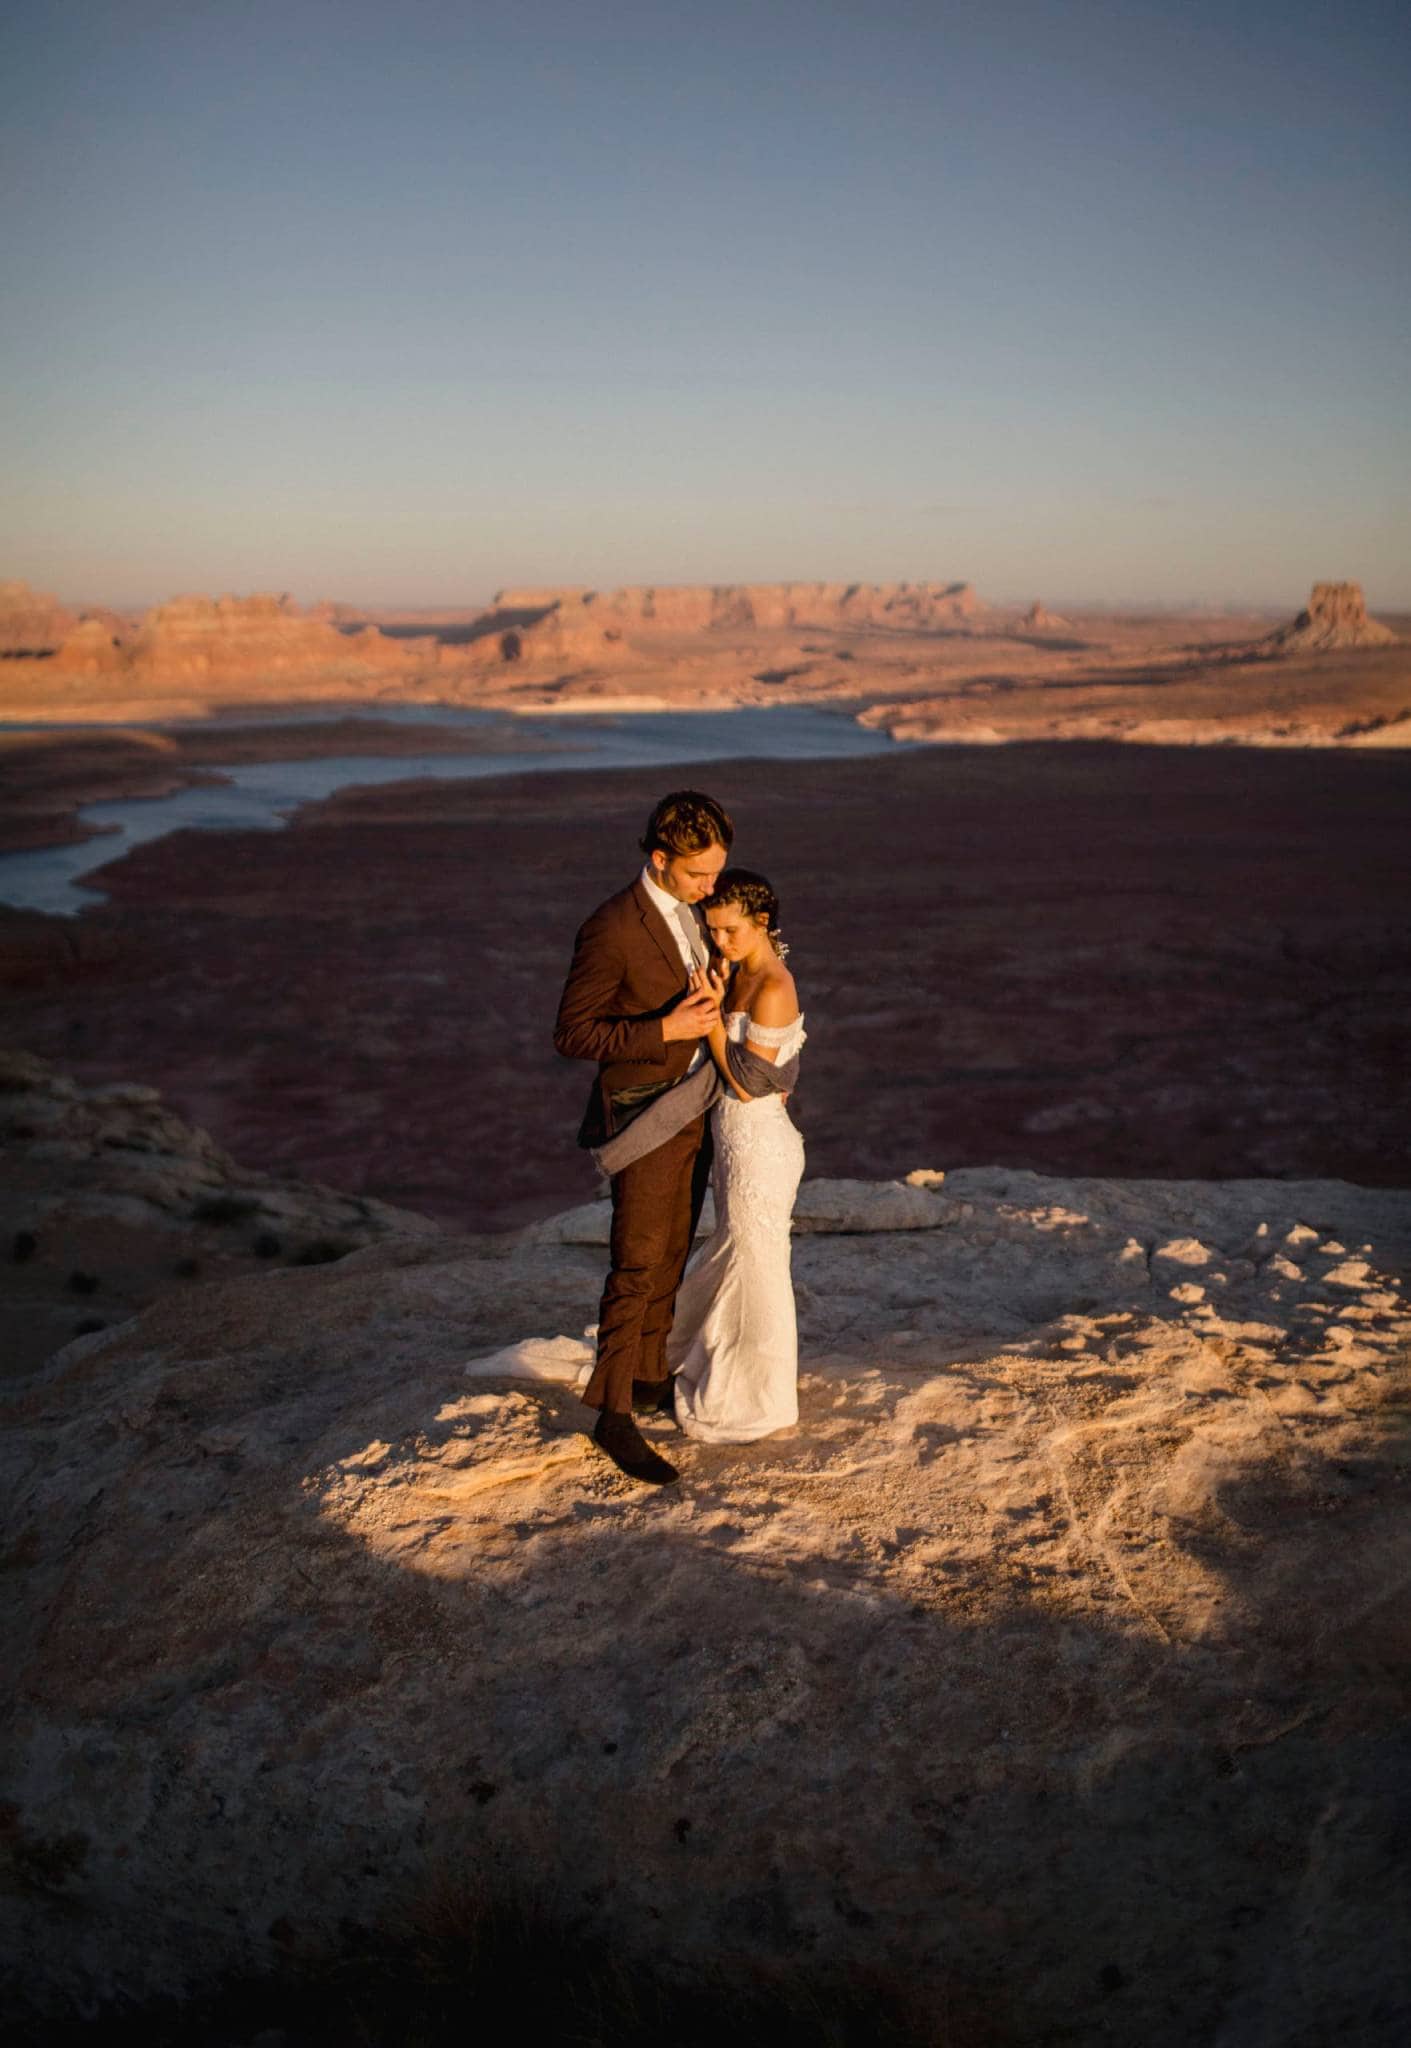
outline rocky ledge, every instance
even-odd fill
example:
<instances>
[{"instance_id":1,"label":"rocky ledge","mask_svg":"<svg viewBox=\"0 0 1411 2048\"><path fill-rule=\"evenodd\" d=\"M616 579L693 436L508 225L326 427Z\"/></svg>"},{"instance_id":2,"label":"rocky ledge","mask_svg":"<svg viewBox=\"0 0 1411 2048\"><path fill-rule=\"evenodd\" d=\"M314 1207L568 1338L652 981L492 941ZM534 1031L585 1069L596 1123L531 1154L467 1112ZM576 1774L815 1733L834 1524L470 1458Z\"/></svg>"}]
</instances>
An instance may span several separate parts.
<instances>
[{"instance_id":1,"label":"rocky ledge","mask_svg":"<svg viewBox=\"0 0 1411 2048\"><path fill-rule=\"evenodd\" d=\"M331 1263L211 1280L68 1345L11 1397L7 1438L9 1764L5 1792L7 2008L42 2022L128 2000L191 1996L385 1930L452 1885L536 1890L567 1930L676 1976L793 1968L824 1991L841 1977L906 1991L932 2018L927 2040L1247 2048L1398 2040L1406 2007L1407 1525L1410 1196L1335 1183L1063 1181L997 1170L915 1175L911 1186L807 1183L795 1259L802 1341L800 1426L745 1449L682 1445L678 1487L635 1489L593 1451L572 1388L510 1376L525 1339L581 1336L600 1283L600 1206L511 1237L388 1236Z\"/></svg>"},{"instance_id":2,"label":"rocky ledge","mask_svg":"<svg viewBox=\"0 0 1411 2048\"><path fill-rule=\"evenodd\" d=\"M6 1276L0 1299L0 1377L29 1372L75 1335L92 1335L126 1319L170 1289L189 1290L205 1281L275 1265L326 1263L390 1235L439 1234L437 1225L403 1208L239 1166L210 1137L175 1114L156 1089L131 1083L85 1087L29 1054L0 1049L0 1256Z\"/></svg>"}]
</instances>

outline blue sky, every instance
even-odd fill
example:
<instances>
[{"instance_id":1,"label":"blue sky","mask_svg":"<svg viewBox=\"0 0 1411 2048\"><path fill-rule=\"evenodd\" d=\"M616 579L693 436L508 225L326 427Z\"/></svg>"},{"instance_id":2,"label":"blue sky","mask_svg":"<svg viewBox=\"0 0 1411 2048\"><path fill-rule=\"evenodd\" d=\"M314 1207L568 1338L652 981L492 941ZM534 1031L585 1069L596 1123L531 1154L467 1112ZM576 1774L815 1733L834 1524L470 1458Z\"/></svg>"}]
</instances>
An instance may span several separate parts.
<instances>
[{"instance_id":1,"label":"blue sky","mask_svg":"<svg viewBox=\"0 0 1411 2048\"><path fill-rule=\"evenodd\" d=\"M142 602L183 589L279 588L364 601L471 603L508 584L966 576L990 598L1294 602L1316 577L1360 576L1374 605L1411 607L1411 13L1404 6L1005 0L971 4L499 4L50 0L0 28L6 367L0 446L7 472L0 569L77 599Z\"/></svg>"}]
</instances>

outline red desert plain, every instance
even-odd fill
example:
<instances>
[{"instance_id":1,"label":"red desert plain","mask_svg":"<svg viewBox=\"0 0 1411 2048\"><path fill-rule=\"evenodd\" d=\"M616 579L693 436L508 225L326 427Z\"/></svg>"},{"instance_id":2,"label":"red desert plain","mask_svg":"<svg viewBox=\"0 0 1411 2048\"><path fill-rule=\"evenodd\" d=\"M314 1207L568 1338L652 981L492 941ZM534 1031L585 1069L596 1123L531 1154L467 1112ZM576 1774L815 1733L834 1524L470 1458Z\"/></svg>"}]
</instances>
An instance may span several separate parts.
<instances>
[{"instance_id":1,"label":"red desert plain","mask_svg":"<svg viewBox=\"0 0 1411 2048\"><path fill-rule=\"evenodd\" d=\"M1356 584L1319 585L1297 618L1104 615L989 606L965 583L502 591L489 606L417 617L268 598L176 599L140 617L77 610L11 583L0 607L0 845L32 851L85 838L84 803L120 796L157 798L237 763L348 755L543 753L542 771L346 788L296 810L285 832L170 832L99 868L77 916L0 908L5 1039L85 1081L151 1085L253 1167L313 1177L480 1231L516 1227L590 1193L594 1176L572 1141L585 1075L554 1058L548 1033L576 923L633 869L640 818L665 786L702 783L734 809L738 857L775 877L814 1029L799 1106L812 1173L879 1176L983 1161L1056 1172L1165 1177L1320 1175L1402 1185L1408 1171L1401 1033L1411 989L1405 944L1411 643L1368 613ZM767 706L816 706L896 737L894 749L857 757L582 771L572 731L541 716ZM495 714L473 725L437 722L437 706Z\"/></svg>"}]
</instances>

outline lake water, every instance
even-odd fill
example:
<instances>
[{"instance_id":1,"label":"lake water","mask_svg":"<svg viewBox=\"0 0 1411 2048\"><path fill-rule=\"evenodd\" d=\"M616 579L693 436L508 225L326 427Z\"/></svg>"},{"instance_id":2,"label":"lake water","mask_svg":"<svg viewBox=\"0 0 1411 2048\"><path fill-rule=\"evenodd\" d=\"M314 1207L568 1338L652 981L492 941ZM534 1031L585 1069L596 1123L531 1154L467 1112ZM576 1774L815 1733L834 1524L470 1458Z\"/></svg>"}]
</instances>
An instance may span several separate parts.
<instances>
[{"instance_id":1,"label":"lake water","mask_svg":"<svg viewBox=\"0 0 1411 2048\"><path fill-rule=\"evenodd\" d=\"M0 854L0 902L54 914L76 914L102 893L82 879L139 845L175 830L279 830L299 806L324 799L339 789L418 779L482 779L516 773L649 766L671 769L726 759L835 759L895 752L897 744L886 735L860 726L846 713L803 705L717 711L525 716L512 722L533 743L524 750L460 755L331 756L228 766L202 763L202 771L229 777L224 785L184 789L162 798L102 801L82 807L78 815L99 834L79 844ZM505 731L504 715L441 706L378 707L372 715L364 704L358 713L388 723ZM350 716L350 707L337 706L322 714L221 721L226 725L315 725Z\"/></svg>"}]
</instances>

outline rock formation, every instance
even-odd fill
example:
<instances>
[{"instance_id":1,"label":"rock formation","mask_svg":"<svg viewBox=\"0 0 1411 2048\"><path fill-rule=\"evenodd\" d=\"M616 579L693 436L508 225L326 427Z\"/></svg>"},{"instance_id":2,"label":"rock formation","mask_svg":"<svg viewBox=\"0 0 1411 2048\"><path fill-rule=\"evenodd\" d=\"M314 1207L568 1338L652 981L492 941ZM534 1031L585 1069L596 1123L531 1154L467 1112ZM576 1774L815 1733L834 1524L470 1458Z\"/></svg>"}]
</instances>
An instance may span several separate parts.
<instances>
[{"instance_id":1,"label":"rock formation","mask_svg":"<svg viewBox=\"0 0 1411 2048\"><path fill-rule=\"evenodd\" d=\"M31 590L23 580L0 581L0 655L10 659L58 657L71 640L80 663L101 646L121 643L132 636L133 619L128 615L103 606L85 606L77 610L64 605L56 596Z\"/></svg>"},{"instance_id":2,"label":"rock formation","mask_svg":"<svg viewBox=\"0 0 1411 2048\"><path fill-rule=\"evenodd\" d=\"M53 658L55 668L67 674L80 675L100 675L122 671L127 659L122 641L108 623L98 618L87 618L66 633Z\"/></svg>"},{"instance_id":3,"label":"rock formation","mask_svg":"<svg viewBox=\"0 0 1411 2048\"><path fill-rule=\"evenodd\" d=\"M363 668L406 669L409 658L408 644L389 640L372 627L347 635L326 620L306 617L287 597L262 594L249 597L179 597L147 613L129 657L136 678L148 681L219 679L289 679Z\"/></svg>"},{"instance_id":4,"label":"rock formation","mask_svg":"<svg viewBox=\"0 0 1411 2048\"><path fill-rule=\"evenodd\" d=\"M1085 616L1079 629L1042 607L992 609L964 582L917 581L874 584L836 582L502 589L488 607L368 610L325 600L305 611L281 595L176 598L135 620L91 609L76 619L20 584L8 584L10 654L4 665L3 711L14 721L156 720L248 705L396 695L401 701L513 706L514 710L651 710L791 703L870 705L897 736L986 741L1012 737L1247 739L1259 744L1342 742L1399 746L1407 738L1404 695L1388 708L1374 664L1362 658L1330 689L1329 718L1262 716L1244 687L1196 725L1164 690L1157 718L1149 672L1184 676L1205 651L1213 664L1262 666L1270 655L1393 645L1385 629L1366 619L1357 585L1319 586L1301 619L1264 642L1265 622L1247 618L1173 621ZM1117 711L1079 709L1076 684L1088 698L1108 687ZM1280 674L1307 678L1314 665L1291 662ZM4 605L0 603L0 653L5 649Z\"/></svg>"},{"instance_id":5,"label":"rock formation","mask_svg":"<svg viewBox=\"0 0 1411 2048\"><path fill-rule=\"evenodd\" d=\"M1276 631L1263 644L1269 654L1300 654L1350 648L1386 646L1395 643L1396 635L1380 623L1368 618L1362 586L1355 582L1330 582L1313 585L1308 605L1292 622Z\"/></svg>"},{"instance_id":6,"label":"rock formation","mask_svg":"<svg viewBox=\"0 0 1411 2048\"><path fill-rule=\"evenodd\" d=\"M34 685L40 689L96 676L127 684L133 703L178 689L214 692L227 685L243 696L337 681L442 679L447 685L516 663L622 668L660 659L663 646L674 638L743 635L782 628L923 632L964 630L986 610L968 583L899 582L627 587L610 592L558 587L503 590L481 613L455 614L451 628L428 619L423 635L403 624L394 633L364 622L356 608L324 599L305 612L283 595L177 597L148 611L134 632L107 612L79 620L21 583L0 585L0 651L50 655Z\"/></svg>"},{"instance_id":7,"label":"rock formation","mask_svg":"<svg viewBox=\"0 0 1411 2048\"><path fill-rule=\"evenodd\" d=\"M438 1226L388 1204L238 1167L210 1137L173 1114L153 1088L132 1085L84 1087L28 1055L0 1050L0 1257L9 1267L0 1314L0 1356L6 1376L36 1365L76 1334L125 1320L167 1290L191 1291L202 1279L338 1258L389 1235L435 1234Z\"/></svg>"},{"instance_id":8,"label":"rock formation","mask_svg":"<svg viewBox=\"0 0 1411 2048\"><path fill-rule=\"evenodd\" d=\"M393 638L370 625L343 631L327 617L307 615L286 597L265 594L246 597L180 597L151 609L136 624L110 612L94 611L77 624L69 617L45 658L8 661L4 677L6 708L12 716L64 718L189 714L215 705L348 694L394 682L414 692L417 680L435 672L438 650L433 640L406 634Z\"/></svg>"},{"instance_id":9,"label":"rock formation","mask_svg":"<svg viewBox=\"0 0 1411 2048\"><path fill-rule=\"evenodd\" d=\"M10 656L50 652L58 646L77 623L77 615L66 607L52 594L35 591L22 579L0 580L0 655Z\"/></svg>"},{"instance_id":10,"label":"rock formation","mask_svg":"<svg viewBox=\"0 0 1411 2048\"><path fill-rule=\"evenodd\" d=\"M899 583L881 585L821 583L628 587L609 592L577 588L513 588L496 593L495 610L522 615L527 621L501 640L479 643L475 653L480 661L623 659L624 643L683 635L785 628L922 631L962 628L985 609L969 584Z\"/></svg>"},{"instance_id":11,"label":"rock formation","mask_svg":"<svg viewBox=\"0 0 1411 2048\"><path fill-rule=\"evenodd\" d=\"M796 1965L823 1996L840 1975L910 1990L930 2017L980 2009L989 2029L952 2040L1392 2044L1408 1995L1406 1863L1395 1820L1411 1791L1405 1716L1406 1461L1390 1420L1406 1397L1411 1197L1329 1183L1094 1182L975 1169L909 1188L805 1187L814 1228L794 1250L802 1342L800 1427L747 1448L684 1446L680 1486L647 1496L597 1456L570 1388L506 1375L524 1338L578 1337L594 1308L602 1263L593 1215L511 1238L394 1237L327 1265L213 1281L68 1345L13 1401L5 1441L11 1709L4 1815L9 2016L45 2021L112 2000L183 1994L384 1934L454 1885L535 1890L573 1933L655 1961L681 1983Z\"/></svg>"},{"instance_id":12,"label":"rock formation","mask_svg":"<svg viewBox=\"0 0 1411 2048\"><path fill-rule=\"evenodd\" d=\"M1026 631L1046 631L1067 628L1071 622L1060 615L1053 614L1046 610L1041 601L1035 600L1024 615L1023 624Z\"/></svg>"}]
</instances>

